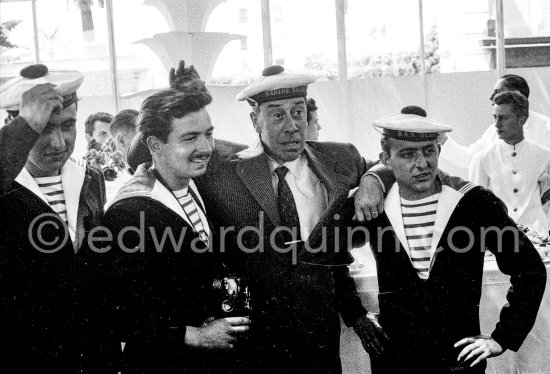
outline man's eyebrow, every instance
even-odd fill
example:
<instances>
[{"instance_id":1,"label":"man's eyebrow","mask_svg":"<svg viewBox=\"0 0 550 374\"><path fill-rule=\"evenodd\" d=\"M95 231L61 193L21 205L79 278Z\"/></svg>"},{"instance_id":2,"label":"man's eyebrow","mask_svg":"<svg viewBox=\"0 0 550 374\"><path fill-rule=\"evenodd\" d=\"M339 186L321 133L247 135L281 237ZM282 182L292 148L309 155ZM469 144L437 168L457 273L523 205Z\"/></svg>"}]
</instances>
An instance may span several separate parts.
<instances>
[{"instance_id":1,"label":"man's eyebrow","mask_svg":"<svg viewBox=\"0 0 550 374\"><path fill-rule=\"evenodd\" d=\"M430 144L420 147L409 147L398 150L398 152L414 151L418 150L422 150L436 146L436 144Z\"/></svg>"},{"instance_id":2,"label":"man's eyebrow","mask_svg":"<svg viewBox=\"0 0 550 374\"><path fill-rule=\"evenodd\" d=\"M422 148L416 147L406 147L408 148L403 148L398 150L399 152L408 151L414 151Z\"/></svg>"},{"instance_id":3,"label":"man's eyebrow","mask_svg":"<svg viewBox=\"0 0 550 374\"><path fill-rule=\"evenodd\" d=\"M77 120L75 119L77 118L69 118L60 123L59 126L68 125L75 125ZM51 122L49 122L45 125L49 127L55 126L57 125Z\"/></svg>"},{"instance_id":4,"label":"man's eyebrow","mask_svg":"<svg viewBox=\"0 0 550 374\"><path fill-rule=\"evenodd\" d=\"M278 108L282 107L283 104L268 104L266 108L267 109L274 108ZM298 100L294 102L293 101L292 105L305 105L305 104L302 100Z\"/></svg>"},{"instance_id":5,"label":"man's eyebrow","mask_svg":"<svg viewBox=\"0 0 550 374\"><path fill-rule=\"evenodd\" d=\"M190 131L192 132L187 132L180 135L180 139L181 138L189 136L195 136L200 134L202 132L196 131Z\"/></svg>"},{"instance_id":6,"label":"man's eyebrow","mask_svg":"<svg viewBox=\"0 0 550 374\"><path fill-rule=\"evenodd\" d=\"M189 136L196 136L202 134L203 132L203 131L189 131L191 132L187 132L180 135L180 139L181 138ZM214 130L214 126L210 126L206 131L205 130L204 133L206 133L210 132Z\"/></svg>"}]
</instances>

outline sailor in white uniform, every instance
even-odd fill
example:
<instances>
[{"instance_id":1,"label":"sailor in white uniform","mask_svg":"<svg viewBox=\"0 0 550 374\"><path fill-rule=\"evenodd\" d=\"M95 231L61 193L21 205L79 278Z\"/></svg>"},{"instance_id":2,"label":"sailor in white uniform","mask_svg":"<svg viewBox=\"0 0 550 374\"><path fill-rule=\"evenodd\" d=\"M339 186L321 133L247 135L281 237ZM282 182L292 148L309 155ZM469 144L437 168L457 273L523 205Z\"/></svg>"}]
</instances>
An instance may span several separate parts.
<instances>
[{"instance_id":1,"label":"sailor in white uniform","mask_svg":"<svg viewBox=\"0 0 550 374\"><path fill-rule=\"evenodd\" d=\"M506 204L510 217L518 223L534 229L541 235L548 235L549 230L548 211L542 206L547 198L542 196L550 189L550 149L542 146L526 138L523 127L527 120L529 103L526 97L517 92L505 92L495 95L494 102L495 131L500 140L482 153L476 156L470 165L469 178L472 182L490 189Z\"/></svg>"}]
</instances>

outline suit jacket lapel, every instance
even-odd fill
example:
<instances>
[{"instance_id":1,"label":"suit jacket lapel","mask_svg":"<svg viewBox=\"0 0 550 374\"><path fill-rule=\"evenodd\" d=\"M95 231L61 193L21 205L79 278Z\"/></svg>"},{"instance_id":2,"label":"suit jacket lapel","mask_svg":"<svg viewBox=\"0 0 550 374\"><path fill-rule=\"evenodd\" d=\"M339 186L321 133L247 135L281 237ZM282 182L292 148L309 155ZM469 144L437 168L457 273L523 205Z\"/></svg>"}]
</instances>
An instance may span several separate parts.
<instances>
[{"instance_id":1,"label":"suit jacket lapel","mask_svg":"<svg viewBox=\"0 0 550 374\"><path fill-rule=\"evenodd\" d=\"M328 197L327 212L337 199L343 195L347 198L349 190L347 183L346 185L347 178L336 171L336 162L333 158L310 147L306 143L305 154L307 158L309 166L317 176L326 188Z\"/></svg>"},{"instance_id":2,"label":"suit jacket lapel","mask_svg":"<svg viewBox=\"0 0 550 374\"><path fill-rule=\"evenodd\" d=\"M276 197L273 188L272 181L267 156L263 152L261 155L243 159L239 161L236 170L238 175L260 205L262 209L276 226L280 226L280 221Z\"/></svg>"},{"instance_id":3,"label":"suit jacket lapel","mask_svg":"<svg viewBox=\"0 0 550 374\"><path fill-rule=\"evenodd\" d=\"M332 221L335 214L339 212L348 196L349 191L349 187L347 183L347 177L339 173L335 170L337 165L334 159L312 148L306 144L305 151L309 166L319 179L326 189L327 193L327 206L319 220L311 232L308 241L311 248L315 248L317 244L317 240L321 239L322 229L327 223Z\"/></svg>"},{"instance_id":4,"label":"suit jacket lapel","mask_svg":"<svg viewBox=\"0 0 550 374\"><path fill-rule=\"evenodd\" d=\"M86 229L84 225L84 218L87 213L87 207L93 212L92 206L89 202L89 193L88 186L92 179L92 177L86 172L84 177L80 192L77 214L76 222L75 237L73 243L73 248L76 254L80 248L86 235Z\"/></svg>"},{"instance_id":5,"label":"suit jacket lapel","mask_svg":"<svg viewBox=\"0 0 550 374\"><path fill-rule=\"evenodd\" d=\"M78 215L80 200L80 196L85 179L86 171L85 167L79 166L70 158L63 167L61 171L63 188L67 212L67 216L69 224L69 232L74 243L78 229ZM78 249L78 243L75 244Z\"/></svg>"}]
</instances>

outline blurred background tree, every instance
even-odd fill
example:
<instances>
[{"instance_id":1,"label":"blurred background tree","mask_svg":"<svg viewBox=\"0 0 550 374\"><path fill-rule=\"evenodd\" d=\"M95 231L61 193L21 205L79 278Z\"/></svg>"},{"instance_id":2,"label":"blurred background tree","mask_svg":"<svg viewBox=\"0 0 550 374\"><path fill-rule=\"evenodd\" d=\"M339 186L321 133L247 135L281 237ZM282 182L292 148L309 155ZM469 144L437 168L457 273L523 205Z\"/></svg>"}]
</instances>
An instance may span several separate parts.
<instances>
[{"instance_id":1,"label":"blurred background tree","mask_svg":"<svg viewBox=\"0 0 550 374\"><path fill-rule=\"evenodd\" d=\"M91 42L95 41L95 31L92 10L93 0L73 0L80 10L81 15L82 33L83 31L84 41ZM98 5L102 8L104 8L104 0L98 0Z\"/></svg>"},{"instance_id":2,"label":"blurred background tree","mask_svg":"<svg viewBox=\"0 0 550 374\"><path fill-rule=\"evenodd\" d=\"M363 78L392 76L415 75L421 74L421 58L418 50L414 52L397 52L381 55L370 54L360 59L348 61L348 74L349 78ZM305 57L304 67L306 71L319 77L323 76L330 80L338 79L338 66L336 61L329 60L323 54L316 54ZM436 25L434 25L426 36L425 45L425 57L426 71L428 74L440 71L439 39Z\"/></svg>"},{"instance_id":3,"label":"blurred background tree","mask_svg":"<svg viewBox=\"0 0 550 374\"><path fill-rule=\"evenodd\" d=\"M9 20L0 24L0 47L5 48L15 48L18 46L13 44L8 40L8 35L10 31L18 25L21 21L19 20Z\"/></svg>"}]
</instances>

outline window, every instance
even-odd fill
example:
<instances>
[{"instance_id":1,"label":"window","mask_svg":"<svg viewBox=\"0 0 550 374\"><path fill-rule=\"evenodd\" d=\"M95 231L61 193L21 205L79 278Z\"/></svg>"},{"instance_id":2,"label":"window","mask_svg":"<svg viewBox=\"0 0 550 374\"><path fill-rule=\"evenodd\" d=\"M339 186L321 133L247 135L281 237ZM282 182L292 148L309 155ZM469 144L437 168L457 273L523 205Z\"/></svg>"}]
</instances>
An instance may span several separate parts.
<instances>
[{"instance_id":1,"label":"window","mask_svg":"<svg viewBox=\"0 0 550 374\"><path fill-rule=\"evenodd\" d=\"M271 18L272 22L282 22L284 21L283 14L283 6L281 5L273 5L270 14L272 11Z\"/></svg>"},{"instance_id":2,"label":"window","mask_svg":"<svg viewBox=\"0 0 550 374\"><path fill-rule=\"evenodd\" d=\"M247 23L248 21L248 9L244 8L240 8L239 11L239 23Z\"/></svg>"},{"instance_id":3,"label":"window","mask_svg":"<svg viewBox=\"0 0 550 374\"><path fill-rule=\"evenodd\" d=\"M211 14L205 29L206 32L213 32L228 33L239 37L239 39L228 42L217 57L210 81L207 83L224 85L229 84L245 84L256 78L263 68L263 40L261 14L261 2L257 0L226 0L218 5ZM227 14L238 14L238 17L227 17ZM246 17L246 22L240 22Z\"/></svg>"},{"instance_id":4,"label":"window","mask_svg":"<svg viewBox=\"0 0 550 374\"><path fill-rule=\"evenodd\" d=\"M466 0L458 1L423 0L424 38L426 57L426 66L428 74L439 72L443 73L481 71L486 71L496 68L491 62L494 58L495 46L495 39L491 32L491 25L494 25L494 17L492 13L493 1Z\"/></svg>"},{"instance_id":5,"label":"window","mask_svg":"<svg viewBox=\"0 0 550 374\"><path fill-rule=\"evenodd\" d=\"M545 34L550 34L550 0L542 0L542 7L541 16L542 18L541 23L541 32Z\"/></svg>"},{"instance_id":6,"label":"window","mask_svg":"<svg viewBox=\"0 0 550 374\"><path fill-rule=\"evenodd\" d=\"M273 50L273 58L275 62L284 61L284 66L287 71L306 72L314 75L320 79L338 79L337 43L336 38L336 21L334 0L271 0L271 10L272 17L271 30Z\"/></svg>"},{"instance_id":7,"label":"window","mask_svg":"<svg viewBox=\"0 0 550 374\"><path fill-rule=\"evenodd\" d=\"M0 2L0 26L5 37L0 44L0 70L3 81L17 75L20 69L28 64L33 62L35 58L34 53L34 42L32 12L31 1L27 2Z\"/></svg>"},{"instance_id":8,"label":"window","mask_svg":"<svg viewBox=\"0 0 550 374\"><path fill-rule=\"evenodd\" d=\"M348 67L348 78L361 78L420 74L419 54L420 38L418 15L418 2L406 0L388 0L384 1L368 0L347 0L346 28Z\"/></svg>"},{"instance_id":9,"label":"window","mask_svg":"<svg viewBox=\"0 0 550 374\"><path fill-rule=\"evenodd\" d=\"M131 0L115 0L113 4L113 21L115 25L115 44L116 48L119 92L122 97L131 93L153 89L167 87L167 72L159 57L147 44L156 34L161 34L170 31L166 20L159 10L155 7ZM128 18L128 14L133 15Z\"/></svg>"},{"instance_id":10,"label":"window","mask_svg":"<svg viewBox=\"0 0 550 374\"><path fill-rule=\"evenodd\" d=\"M550 66L550 0L504 0L504 27L505 49L505 64L507 68L533 67Z\"/></svg>"}]
</instances>

